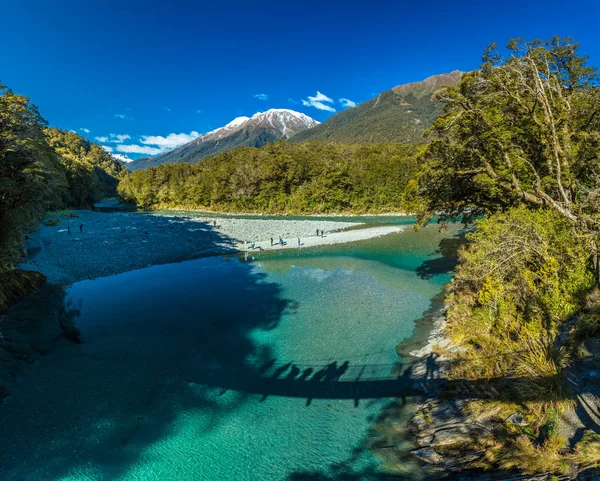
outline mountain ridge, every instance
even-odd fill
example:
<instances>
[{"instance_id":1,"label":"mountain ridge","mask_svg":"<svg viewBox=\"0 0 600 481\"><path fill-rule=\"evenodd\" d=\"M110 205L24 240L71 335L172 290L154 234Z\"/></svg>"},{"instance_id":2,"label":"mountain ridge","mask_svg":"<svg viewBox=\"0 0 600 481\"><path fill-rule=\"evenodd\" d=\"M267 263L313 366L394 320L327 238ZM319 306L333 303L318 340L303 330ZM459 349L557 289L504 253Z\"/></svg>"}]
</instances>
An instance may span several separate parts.
<instances>
[{"instance_id":1,"label":"mountain ridge","mask_svg":"<svg viewBox=\"0 0 600 481\"><path fill-rule=\"evenodd\" d=\"M166 163L195 162L204 158L238 147L260 147L280 139L287 139L308 128L316 126L319 122L302 113L287 109L270 109L264 112L258 112L251 117L237 117L224 126L204 134L178 148L155 157L146 157L135 160L127 165L128 169L132 171L156 166Z\"/></svg>"},{"instance_id":2,"label":"mountain ridge","mask_svg":"<svg viewBox=\"0 0 600 481\"><path fill-rule=\"evenodd\" d=\"M290 139L291 142L313 142L318 141L346 143L378 143L383 142L418 143L423 142L423 131L430 127L435 119L443 110L443 104L432 97L435 92L446 85L456 85L460 82L463 72L456 70L450 73L433 75L421 81L399 85L381 93L372 99L334 115L324 122L312 128L299 133Z\"/></svg>"}]
</instances>

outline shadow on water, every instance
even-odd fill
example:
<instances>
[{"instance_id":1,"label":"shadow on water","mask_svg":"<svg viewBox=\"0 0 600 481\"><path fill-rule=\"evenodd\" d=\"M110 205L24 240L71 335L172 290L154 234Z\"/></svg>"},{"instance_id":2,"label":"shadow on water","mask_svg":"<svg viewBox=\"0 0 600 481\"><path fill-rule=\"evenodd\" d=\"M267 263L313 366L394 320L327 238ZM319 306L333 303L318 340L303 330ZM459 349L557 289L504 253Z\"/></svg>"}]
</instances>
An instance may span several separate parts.
<instances>
[{"instance_id":1,"label":"shadow on water","mask_svg":"<svg viewBox=\"0 0 600 481\"><path fill-rule=\"evenodd\" d=\"M251 390L233 392L224 400L217 393L223 382L211 382L212 377L254 372L255 365L265 365L273 356L267 347L258 348L250 336L250 331L275 329L284 313L296 307L283 297L279 285L266 281L265 274L234 257L214 257L192 261L193 265L169 264L75 284L66 290L47 285L26 311L17 307L6 316L16 325L37 323L45 333L43 343L27 339L29 334L39 337L38 332L20 332L21 341L35 348L44 359L25 368L17 379L18 385L0 407L0 423L3 434L0 440L0 479L57 479L90 467L112 479L120 476L139 459L145 448L170 435L181 412L201 410L211 416L199 430L211 430L249 398ZM214 245L220 245L229 240L214 232ZM210 371L209 365L222 365L223 372ZM40 303L40 296L48 297L48 302ZM21 357L27 362L29 358L26 353Z\"/></svg>"},{"instance_id":2,"label":"shadow on water","mask_svg":"<svg viewBox=\"0 0 600 481\"><path fill-rule=\"evenodd\" d=\"M437 250L429 255L437 257L424 261L416 270L417 274L423 279L431 279L432 277L450 272L455 268L458 260L458 252L460 247L466 243L465 232L462 231L452 237L442 239Z\"/></svg>"},{"instance_id":3,"label":"shadow on water","mask_svg":"<svg viewBox=\"0 0 600 481\"><path fill-rule=\"evenodd\" d=\"M440 387L442 380L434 379L437 366L431 366L437 361L432 357L428 366L431 376L425 379L413 376L412 367L415 357L410 353L425 346L435 320L443 314L445 292L443 288L430 301L430 306L415 323L415 333L396 347L400 362L396 366L397 377L395 381L388 380L388 386L395 382L394 400L378 411L377 415L372 418L370 432L364 444L355 448L351 457L341 463L330 465L319 471L300 471L293 473L288 477L288 481L389 481L398 480L425 481L441 479L439 474L423 470L421 464L409 454L414 449L413 438L410 427L410 420L414 413L414 404L410 401L413 397ZM465 243L465 231L460 231L452 237L441 239L437 249L429 255L434 258L426 260L416 268L416 273L422 279L426 280L452 272L457 265L459 248ZM355 470L355 458L368 451L381 460L378 468L371 466L365 469ZM458 381L455 385L448 387L459 397L463 394L468 397L475 390L487 387L487 382L482 386L471 386L468 381Z\"/></svg>"},{"instance_id":4,"label":"shadow on water","mask_svg":"<svg viewBox=\"0 0 600 481\"><path fill-rule=\"evenodd\" d=\"M271 395L304 398L308 407L314 399L349 399L357 406L362 400L397 396L402 406L415 391L410 369L399 370L398 365L351 364L343 359L326 363L300 364L293 362L279 363L268 347L258 347L251 336L251 331L276 329L283 314L297 307L283 296L280 285L266 281L266 276L249 263L233 257L214 257L195 261L192 269L170 264L76 284L66 291L44 293L57 300L58 311L70 306L64 317L49 315L48 309L28 312L26 317L52 321L52 344L40 351L47 356L45 363L35 363L0 410L0 422L5 433L0 440L0 474L2 479L36 480L61 478L90 466L112 479L122 476L150 446L174 433L176 421L182 412L201 411L211 417L201 426L197 426L198 432L215 428L244 403L266 401ZM355 473L343 463L330 466L334 478L318 473L293 473L290 480L379 480L398 479L375 471ZM424 262L419 275L427 279L442 272L443 265L437 259ZM210 237L215 247L232 241L206 227L201 234ZM178 232L176 225L164 227L164 235ZM452 245L441 241L439 253L444 254ZM353 456L360 456L368 447L357 447Z\"/></svg>"}]
</instances>

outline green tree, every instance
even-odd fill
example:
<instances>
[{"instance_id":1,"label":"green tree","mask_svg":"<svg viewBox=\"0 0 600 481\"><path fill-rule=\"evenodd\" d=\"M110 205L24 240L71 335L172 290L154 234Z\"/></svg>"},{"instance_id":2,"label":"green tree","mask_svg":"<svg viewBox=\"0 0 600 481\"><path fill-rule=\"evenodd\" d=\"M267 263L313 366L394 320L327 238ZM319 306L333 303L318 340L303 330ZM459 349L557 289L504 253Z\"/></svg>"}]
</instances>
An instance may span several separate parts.
<instances>
[{"instance_id":1,"label":"green tree","mask_svg":"<svg viewBox=\"0 0 600 481\"><path fill-rule=\"evenodd\" d=\"M438 213L443 221L457 217L469 221L481 215L505 210L515 205L525 205L531 208L548 207L577 224L579 231L595 241L599 226L600 170L600 94L596 69L586 65L587 57L579 55L579 45L568 38L555 38L546 42L538 40L528 42L518 39L511 40L507 47L510 55L503 59L493 44L486 50L481 69L465 74L459 86L447 88L440 95L446 103L445 113L437 119L431 130L433 138L425 153L427 166L417 180L411 184L407 198L417 203L420 224L425 224Z\"/></svg>"},{"instance_id":2,"label":"green tree","mask_svg":"<svg viewBox=\"0 0 600 481\"><path fill-rule=\"evenodd\" d=\"M12 263L18 256L21 239L24 229L47 209L60 205L63 201L66 187L65 170L54 152L47 143L44 131L46 123L34 105L30 103L28 98L14 93L6 87L0 84L0 271L12 267Z\"/></svg>"}]
</instances>

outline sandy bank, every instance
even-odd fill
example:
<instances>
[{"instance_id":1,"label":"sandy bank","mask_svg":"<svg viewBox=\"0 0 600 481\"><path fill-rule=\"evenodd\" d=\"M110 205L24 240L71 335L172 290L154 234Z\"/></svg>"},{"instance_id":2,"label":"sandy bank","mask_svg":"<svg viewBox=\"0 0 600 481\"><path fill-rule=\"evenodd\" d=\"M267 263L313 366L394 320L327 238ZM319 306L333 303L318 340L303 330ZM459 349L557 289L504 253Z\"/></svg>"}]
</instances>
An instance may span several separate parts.
<instances>
[{"instance_id":1,"label":"sandy bank","mask_svg":"<svg viewBox=\"0 0 600 481\"><path fill-rule=\"evenodd\" d=\"M346 231L335 232L322 236L316 236L316 231L312 236L295 238L284 238L284 245L277 244L278 237L274 238L275 245L271 246L270 241L266 241L256 242L254 250L274 250L296 248L307 248L319 246L354 242L378 237L396 232L400 232L403 228L399 226L383 226L379 227L364 228ZM250 244L245 245L239 241L236 245L239 250L247 250L252 251Z\"/></svg>"},{"instance_id":2,"label":"sandy bank","mask_svg":"<svg viewBox=\"0 0 600 481\"><path fill-rule=\"evenodd\" d=\"M54 216L61 222L56 226L48 226L42 223L38 232L30 234L27 244L27 256L20 264L21 269L36 270L46 275L51 284L68 284L82 280L111 275L145 267L208 256L237 252L244 249L243 241L254 242L265 250L282 248L270 246L270 237L277 241L281 235L287 243L283 248L297 248L299 237L303 248L363 240L400 231L402 227L396 226L361 228L364 224L357 222L342 222L318 220L290 220L219 218L204 219L194 216L176 216L118 212L108 213L83 210L74 212L79 218L68 218L63 215ZM324 237L316 236L317 229L326 231Z\"/></svg>"}]
</instances>

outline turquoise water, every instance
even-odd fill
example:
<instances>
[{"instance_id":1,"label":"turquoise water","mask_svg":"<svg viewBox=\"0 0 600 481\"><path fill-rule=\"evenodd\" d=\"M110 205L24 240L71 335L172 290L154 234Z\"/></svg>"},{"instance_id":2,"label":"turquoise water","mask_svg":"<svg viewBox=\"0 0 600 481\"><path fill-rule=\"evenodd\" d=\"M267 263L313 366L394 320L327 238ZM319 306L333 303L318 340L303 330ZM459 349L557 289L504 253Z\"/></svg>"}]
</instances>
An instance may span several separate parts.
<instances>
[{"instance_id":1,"label":"turquoise water","mask_svg":"<svg viewBox=\"0 0 600 481\"><path fill-rule=\"evenodd\" d=\"M154 267L74 284L61 293L81 336L81 344L60 338L46 355L23 370L0 410L0 479L7 480L297 480L341 480L386 479L372 453L364 445L379 410L391 402L391 385L399 370L395 346L414 333L414 324L450 277L437 252L443 236L429 228L417 234L411 230L359 243L319 248L259 253L254 256L215 257ZM381 389L364 389L364 381L382 380Z\"/></svg>"}]
</instances>

